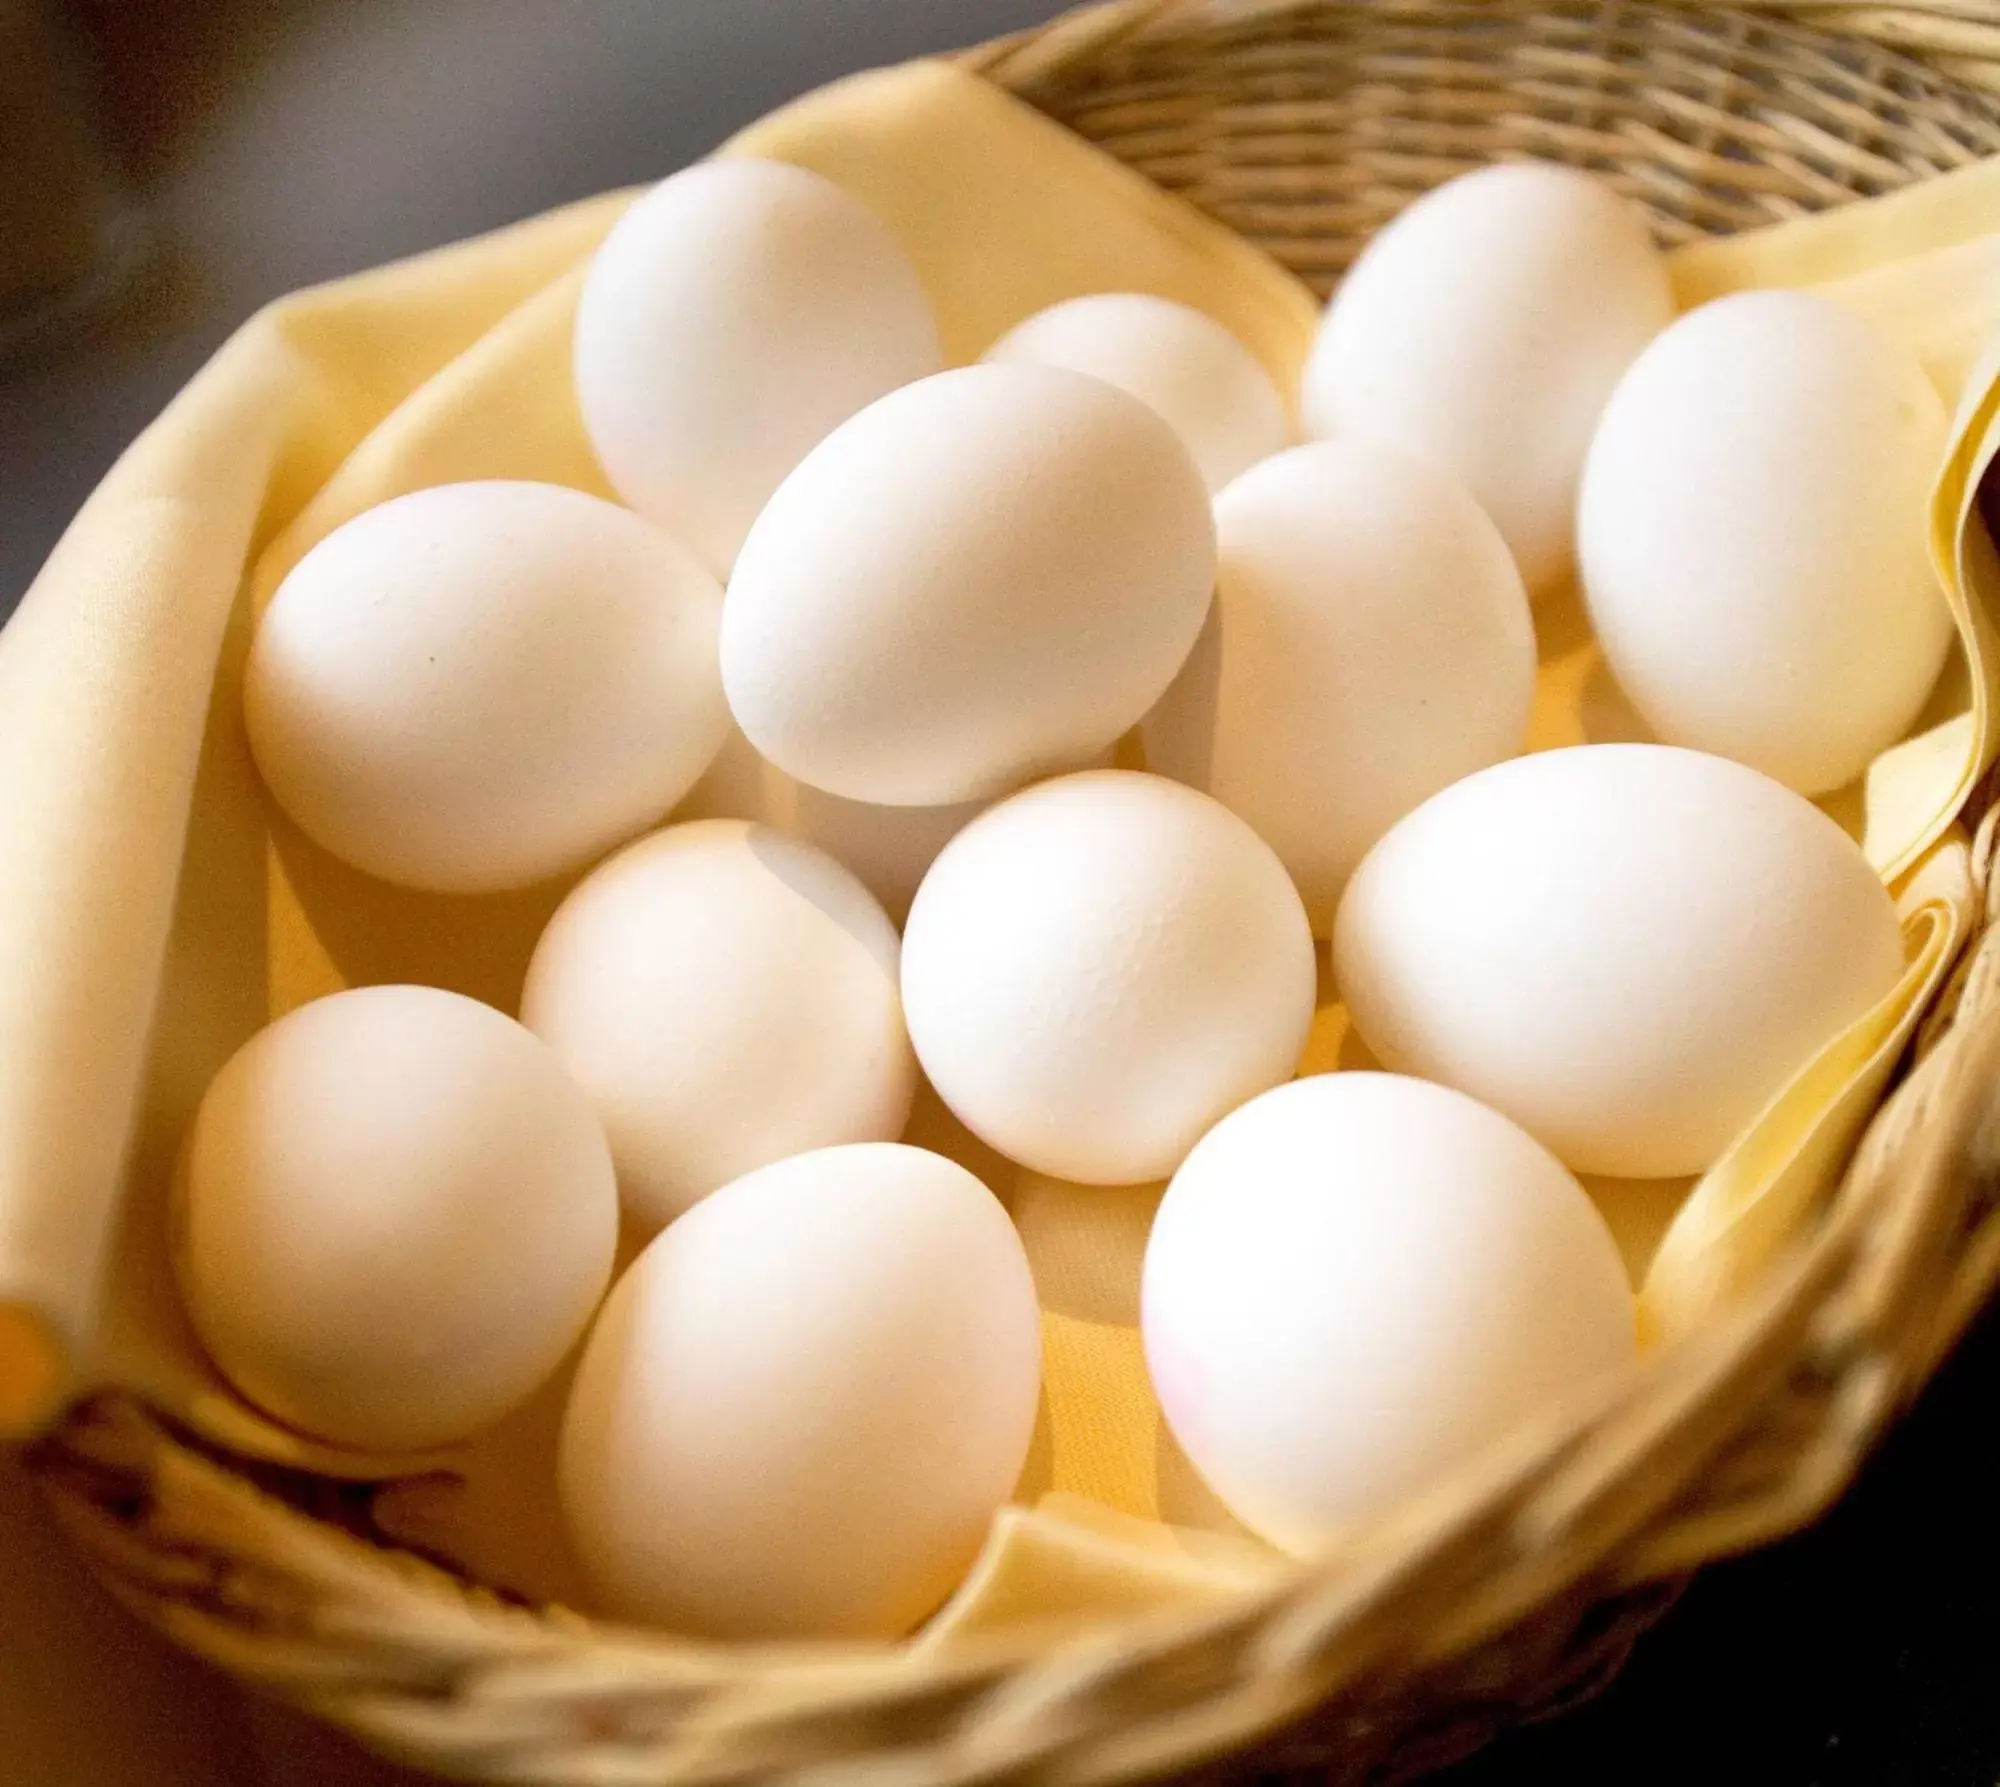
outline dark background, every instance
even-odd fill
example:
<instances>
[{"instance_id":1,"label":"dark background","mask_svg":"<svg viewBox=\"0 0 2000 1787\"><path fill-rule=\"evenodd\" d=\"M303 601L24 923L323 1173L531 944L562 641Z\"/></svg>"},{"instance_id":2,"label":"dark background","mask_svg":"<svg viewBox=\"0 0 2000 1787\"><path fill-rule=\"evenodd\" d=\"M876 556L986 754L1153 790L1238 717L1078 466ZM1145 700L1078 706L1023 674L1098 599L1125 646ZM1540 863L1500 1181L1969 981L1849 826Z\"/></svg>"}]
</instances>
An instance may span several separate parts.
<instances>
[{"instance_id":1,"label":"dark background","mask_svg":"<svg viewBox=\"0 0 2000 1787\"><path fill-rule=\"evenodd\" d=\"M8 612L72 513L121 448L234 326L270 295L472 233L604 188L661 177L782 100L839 74L1038 23L1058 0L252 0L71 0L65 5L0 0L0 109L39 79L43 23L62 27L76 93L94 109L106 268L116 284L87 314L15 348L0 366L0 613ZM2000 1408L2000 1324L1976 1332L1840 1509L1807 1536L1707 1572L1641 1646L1617 1686L1581 1713L1518 1733L1442 1779L1451 1787L1713 1781L1775 1787L1993 1787L2000 1779L2000 1453L1986 1430ZM0 237L24 180L19 109L1 114Z\"/></svg>"}]
</instances>

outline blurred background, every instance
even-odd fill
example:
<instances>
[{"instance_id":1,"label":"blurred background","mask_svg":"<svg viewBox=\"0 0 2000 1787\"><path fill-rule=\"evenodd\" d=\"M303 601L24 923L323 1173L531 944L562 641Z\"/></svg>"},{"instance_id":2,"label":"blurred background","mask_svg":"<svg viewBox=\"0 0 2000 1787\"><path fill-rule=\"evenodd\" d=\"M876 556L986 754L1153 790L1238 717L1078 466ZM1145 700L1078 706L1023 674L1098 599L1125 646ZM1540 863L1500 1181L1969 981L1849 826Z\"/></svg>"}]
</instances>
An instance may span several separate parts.
<instances>
[{"instance_id":1,"label":"blurred background","mask_svg":"<svg viewBox=\"0 0 2000 1787\"><path fill-rule=\"evenodd\" d=\"M270 297L613 187L662 177L789 96L846 72L972 42L1042 20L1060 0L0 0L0 615L9 612L74 511L117 454L236 325ZM1705 1574L1643 1644L1617 1687L1567 1720L1520 1733L1442 1779L1445 1787L1715 1781L1781 1787L1992 1787L2000 1778L2000 1455L1986 1429L2000 1403L2000 1323L1988 1319L1841 1508L1805 1538ZM0 1787L374 1787L413 1780L288 1716L260 1708L150 1639L98 1593L42 1526L28 1483L0 1456Z\"/></svg>"},{"instance_id":2,"label":"blurred background","mask_svg":"<svg viewBox=\"0 0 2000 1787\"><path fill-rule=\"evenodd\" d=\"M1046 19L1061 0L0 0L0 613L9 612L65 522L114 457L236 325L277 294L484 230L593 192L661 177L785 99L847 71L968 44Z\"/></svg>"}]
</instances>

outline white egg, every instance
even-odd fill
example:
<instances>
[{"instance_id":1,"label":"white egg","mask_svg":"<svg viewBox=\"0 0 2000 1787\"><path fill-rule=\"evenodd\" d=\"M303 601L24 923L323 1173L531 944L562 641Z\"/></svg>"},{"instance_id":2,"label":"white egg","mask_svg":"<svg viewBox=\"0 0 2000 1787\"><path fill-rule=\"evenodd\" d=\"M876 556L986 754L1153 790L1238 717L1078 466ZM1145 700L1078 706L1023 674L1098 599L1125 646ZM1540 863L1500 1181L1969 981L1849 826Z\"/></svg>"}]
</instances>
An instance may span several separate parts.
<instances>
[{"instance_id":1,"label":"white egg","mask_svg":"<svg viewBox=\"0 0 2000 1787\"><path fill-rule=\"evenodd\" d=\"M899 926L905 920L918 885L945 844L991 802L983 800L929 807L887 806L849 800L799 782L762 759L739 730L733 726L720 754L675 813L676 820L727 817L753 820L817 846L853 872ZM1071 769L1111 767L1114 752L1107 750Z\"/></svg>"},{"instance_id":2,"label":"white egg","mask_svg":"<svg viewBox=\"0 0 2000 1787\"><path fill-rule=\"evenodd\" d=\"M1292 449L1246 472L1217 500L1218 566L1216 601L1196 651L1144 728L1148 767L1208 791L1251 824L1281 857L1303 896L1316 933L1327 935L1343 885L1366 851L1394 821L1450 782L1518 752L1524 741L1534 694L1536 638L1522 582L1498 530L1449 471L1371 441L1334 441Z\"/></svg>"},{"instance_id":3,"label":"white egg","mask_svg":"<svg viewBox=\"0 0 2000 1787\"><path fill-rule=\"evenodd\" d=\"M1385 1074L1345 1072L1310 1077L1269 1092L1226 1118L1198 1144L1167 1189L1146 1246L1141 1325L1149 1370L1174 1438L1219 1497L1252 1530L1293 1553L1310 1554L1419 1497L1485 1448L1636 1358L1635 1327L1627 1279L1611 1233L1579 1185L1541 1145L1496 1113L1447 1088Z\"/></svg>"},{"instance_id":4,"label":"white egg","mask_svg":"<svg viewBox=\"0 0 2000 1787\"><path fill-rule=\"evenodd\" d=\"M618 1227L617 1193L606 1140L585 1099L544 1044L502 1013L457 994L416 986L379 986L336 994L298 1008L250 1038L216 1075L197 1112L176 1202L173 1254L189 1317L214 1362L243 1395L276 1418L328 1441L390 1452L449 1444L497 1420L541 1385L580 1335L609 1282Z\"/></svg>"},{"instance_id":5,"label":"white egg","mask_svg":"<svg viewBox=\"0 0 2000 1787\"><path fill-rule=\"evenodd\" d=\"M958 830L989 803L980 801L930 807L895 807L852 801L803 784L763 760L735 727L711 768L676 812L676 819L727 817L751 819L819 847L855 874L898 925L906 915L916 890L936 855Z\"/></svg>"},{"instance_id":6,"label":"white egg","mask_svg":"<svg viewBox=\"0 0 2000 1787\"><path fill-rule=\"evenodd\" d=\"M1559 582L1572 564L1577 483L1597 416L1624 369L1674 314L1669 277L1641 212L1586 174L1553 165L1523 162L1492 166L1451 180L1409 206L1375 237L1347 275L1326 314L1303 379L1303 407L1314 435L1373 434L1434 458L1457 473L1500 528L1532 594Z\"/></svg>"},{"instance_id":7,"label":"white egg","mask_svg":"<svg viewBox=\"0 0 2000 1787\"><path fill-rule=\"evenodd\" d=\"M658 1236L621 1279L588 1343L566 1415L560 1447L560 1497L576 1555L606 1610L707 1637L897 1637L938 1606L964 1574L1021 1471L1033 1429L1040 1385L1039 1313L1027 1258L1003 1208L975 1177L950 1161L915 1148L884 1143L820 1150L770 1165L727 1186Z\"/></svg>"},{"instance_id":8,"label":"white egg","mask_svg":"<svg viewBox=\"0 0 2000 1787\"><path fill-rule=\"evenodd\" d=\"M1061 302L1026 318L986 351L985 360L1059 367L1100 378L1146 403L1175 428L1193 455L1211 492L1220 489L1248 467L1285 447L1291 430L1286 405L1262 364L1231 332L1205 313L1175 301L1143 292L1097 293Z\"/></svg>"},{"instance_id":9,"label":"white egg","mask_svg":"<svg viewBox=\"0 0 2000 1787\"><path fill-rule=\"evenodd\" d=\"M1579 554L1590 614L1608 664L1636 708L1662 740L1738 758L1810 796L1845 785L1912 726L1956 634L1929 553L1928 495L1946 450L1948 415L1916 356L1853 313L1810 293L1764 290L1722 298L1683 317L1640 356L1614 392L1589 453L1579 512Z\"/></svg>"},{"instance_id":10,"label":"white egg","mask_svg":"<svg viewBox=\"0 0 2000 1787\"><path fill-rule=\"evenodd\" d=\"M627 1212L642 1228L656 1229L731 1179L789 1155L838 1143L892 1140L906 1122L917 1078L899 1002L897 932L879 905L849 872L821 851L764 827L727 819L668 826L601 864L563 901L535 948L522 996L522 1021L552 1046L591 1099L609 1136Z\"/></svg>"},{"instance_id":11,"label":"white egg","mask_svg":"<svg viewBox=\"0 0 2000 1787\"><path fill-rule=\"evenodd\" d=\"M834 431L780 488L746 540L723 606L721 675L734 716L756 749L796 779L854 801L933 807L990 797L1108 747L1154 704L1188 655L1209 602L1214 568L1214 529L1205 485L1180 438L1145 405L1096 379L1039 366L983 365L950 371L893 393Z\"/></svg>"},{"instance_id":12,"label":"white egg","mask_svg":"<svg viewBox=\"0 0 2000 1787\"><path fill-rule=\"evenodd\" d=\"M716 574L725 576L755 516L785 476L833 428L889 390L937 371L942 363L936 323L916 273L895 238L864 204L824 177L787 164L729 157L692 166L651 188L625 212L592 259L580 298L574 337L574 375L582 418L606 475L623 499L686 542Z\"/></svg>"},{"instance_id":13,"label":"white egg","mask_svg":"<svg viewBox=\"0 0 2000 1787\"><path fill-rule=\"evenodd\" d=\"M1127 1184L1165 1177L1218 1117L1294 1072L1315 1008L1315 960L1306 914L1278 859L1247 825L1209 797L1158 776L1102 770L1046 781L988 810L947 844L918 891L903 939L903 997L911 1038L930 1083L967 1128L1005 1156L1044 1173L1089 1184Z\"/></svg>"},{"instance_id":14,"label":"white egg","mask_svg":"<svg viewBox=\"0 0 2000 1787\"><path fill-rule=\"evenodd\" d=\"M1856 845L1824 813L1766 776L1724 759L1655 744L1583 746L1517 758L1453 785L1397 824L1364 860L1341 902L1333 943L1337 981L1358 1032L1383 1063L1462 1089L1520 1123L1577 1172L1659 1179L1704 1171L1816 1050L1892 990L1904 964L1899 926L1890 898Z\"/></svg>"},{"instance_id":15,"label":"white egg","mask_svg":"<svg viewBox=\"0 0 2000 1787\"><path fill-rule=\"evenodd\" d=\"M773 772L772 822L787 833L812 843L851 868L899 925L906 918L918 887L942 848L989 803L976 801L939 806L895 807L851 801Z\"/></svg>"},{"instance_id":16,"label":"white egg","mask_svg":"<svg viewBox=\"0 0 2000 1787\"><path fill-rule=\"evenodd\" d=\"M695 782L721 745L728 722L715 659L721 592L710 576L659 529L611 503L554 484L496 481L445 485L398 497L343 524L313 547L283 580L258 623L244 677L245 724L257 764L276 801L304 833L342 860L383 880L441 892L474 893L530 884L574 867L659 820Z\"/></svg>"}]
</instances>

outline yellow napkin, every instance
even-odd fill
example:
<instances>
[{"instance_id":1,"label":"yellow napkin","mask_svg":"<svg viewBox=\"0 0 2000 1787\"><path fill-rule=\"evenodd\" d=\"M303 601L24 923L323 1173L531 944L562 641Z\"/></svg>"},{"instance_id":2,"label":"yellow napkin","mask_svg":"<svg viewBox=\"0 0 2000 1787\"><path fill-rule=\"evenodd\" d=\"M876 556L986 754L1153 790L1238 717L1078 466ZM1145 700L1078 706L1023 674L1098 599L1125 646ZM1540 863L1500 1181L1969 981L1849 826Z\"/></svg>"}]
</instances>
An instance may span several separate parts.
<instances>
[{"instance_id":1,"label":"yellow napkin","mask_svg":"<svg viewBox=\"0 0 2000 1787\"><path fill-rule=\"evenodd\" d=\"M367 1457L302 1440L247 1408L217 1381L192 1343L165 1274L164 1210L179 1140L208 1075L272 1015L341 985L409 978L457 988L512 1009L528 949L561 887L478 901L417 896L367 881L315 850L263 800L242 739L237 700L248 622L296 557L341 521L397 492L456 477L540 477L602 491L568 386L568 335L581 265L626 201L615 195L275 305L246 327L129 452L81 514L0 641L0 1433L27 1430L93 1380L131 1384L227 1446L340 1474L404 1478L379 1499L383 1523L532 1593L572 1594L571 1570L548 1520L548 1438L562 1386L467 1448L422 1459ZM909 249L937 305L949 354L962 361L1035 308L1092 289L1149 289L1199 305L1236 332L1291 389L1316 320L1311 297L1275 265L1031 111L951 67L923 64L848 80L785 109L728 147L817 167L871 204ZM1158 1189L1096 1192L1019 1174L980 1150L927 1101L911 1133L970 1160L1015 1210L1043 1292L1047 1370L1043 1417L1019 1497L926 1643L1029 1621L1105 1617L1241 1593L1279 1565L1228 1520L1169 1441L1145 1380L1134 1321L1139 1251ZM1968 779L1989 756L1990 652L1971 620L1992 588L1991 550L1965 521L1967 494L1994 444L1994 376L1969 374L1984 341L2000 168L1985 167L1878 206L1682 254L1677 267L1688 295L1787 278L1826 284L1911 340L1965 411L1937 509L1941 553L1965 627L1968 657L1917 739L1893 752L1843 808L1888 874L1914 862L1948 825ZM1719 1294L1791 1231L1826 1185L1962 927L1952 897L1933 888L1911 912L1912 967L1896 999L1812 1064L1688 1205L1712 1232L1661 1257L1742 1258L1685 1298ZM1537 746L1630 732L1573 601L1545 609ZM1329 989L1307 1058L1316 1069L1360 1058Z\"/></svg>"},{"instance_id":2,"label":"yellow napkin","mask_svg":"<svg viewBox=\"0 0 2000 1787\"><path fill-rule=\"evenodd\" d=\"M0 1433L41 1421L87 1369L111 1231L157 1201L178 1135L210 1072L271 1011L262 952L264 818L242 745L228 660L240 660L244 613L236 599L247 562L388 412L592 246L613 215L604 203L549 215L482 241L280 302L246 325L129 450L80 512L0 637Z\"/></svg>"},{"instance_id":3,"label":"yellow napkin","mask_svg":"<svg viewBox=\"0 0 2000 1787\"><path fill-rule=\"evenodd\" d=\"M1975 905L1967 844L1954 836L1926 858L1899 900L1909 963L1898 985L1871 1010L1823 1046L1694 1188L1661 1240L1642 1281L1639 1309L1642 1337L1655 1345L1692 1331L1778 1253L1837 1179L1930 1002L1942 985L1973 920Z\"/></svg>"}]
</instances>

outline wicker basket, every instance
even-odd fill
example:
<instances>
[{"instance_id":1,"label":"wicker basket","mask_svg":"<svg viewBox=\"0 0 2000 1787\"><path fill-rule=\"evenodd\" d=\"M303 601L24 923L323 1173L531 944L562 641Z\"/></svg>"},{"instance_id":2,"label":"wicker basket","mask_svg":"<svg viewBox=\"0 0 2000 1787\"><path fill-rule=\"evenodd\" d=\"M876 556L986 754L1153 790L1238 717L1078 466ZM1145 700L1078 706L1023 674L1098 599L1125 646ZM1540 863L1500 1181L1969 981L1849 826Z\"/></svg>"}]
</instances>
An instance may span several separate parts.
<instances>
[{"instance_id":1,"label":"wicker basket","mask_svg":"<svg viewBox=\"0 0 2000 1787\"><path fill-rule=\"evenodd\" d=\"M2000 1276L2000 931L1971 949L1819 1229L1731 1319L1662 1353L1597 1407L1567 1414L1354 1553L1217 1612L919 1661L882 1650L814 1654L724 1649L509 1605L369 1538L366 1491L216 1456L127 1398L78 1407L34 1455L60 1519L124 1600L202 1656L413 1760L468 1779L576 1783L841 1782L905 1786L1019 1778L1078 1784L1182 1769L1264 1741L1264 1763L1314 1762L1336 1782L1402 1777L1460 1755L1509 1722L1556 1708L1606 1680L1688 1570L1808 1522L1834 1497ZM1813 0L1728 7L1354 0L1114 0L972 53L967 63L1222 220L1324 290L1371 232L1421 189L1492 158L1526 153L1592 167L1645 204L1668 240L1740 228L1879 193L2000 150L2000 28L1989 0L1914 0L1889 8ZM1974 867L1989 914L2000 911L1996 816L1979 829Z\"/></svg>"}]
</instances>

